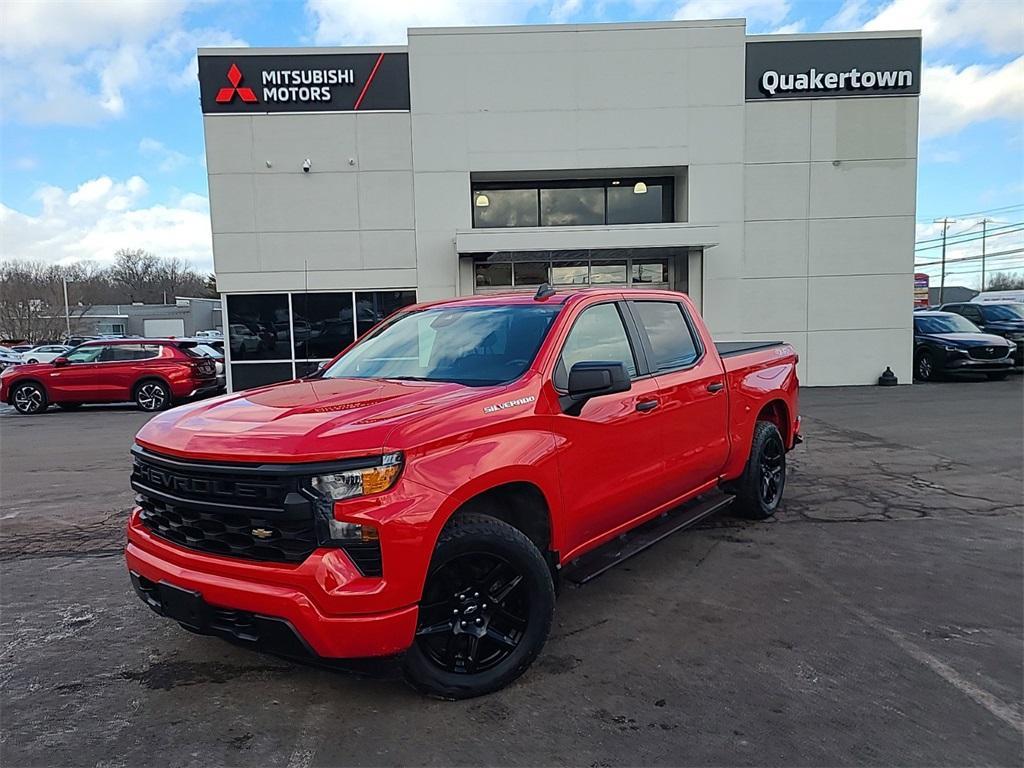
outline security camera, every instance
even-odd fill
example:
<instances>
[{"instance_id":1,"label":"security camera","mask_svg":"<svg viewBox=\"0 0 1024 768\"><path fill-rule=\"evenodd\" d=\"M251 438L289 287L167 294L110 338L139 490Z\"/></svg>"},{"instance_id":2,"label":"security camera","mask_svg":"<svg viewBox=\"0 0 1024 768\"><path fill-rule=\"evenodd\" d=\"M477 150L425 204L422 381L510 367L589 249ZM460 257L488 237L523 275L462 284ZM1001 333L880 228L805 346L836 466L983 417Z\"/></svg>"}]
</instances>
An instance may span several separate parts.
<instances>
[{"instance_id":1,"label":"security camera","mask_svg":"<svg viewBox=\"0 0 1024 768\"><path fill-rule=\"evenodd\" d=\"M302 164L302 169L304 173L308 173L311 168L311 160L307 157Z\"/></svg>"}]
</instances>

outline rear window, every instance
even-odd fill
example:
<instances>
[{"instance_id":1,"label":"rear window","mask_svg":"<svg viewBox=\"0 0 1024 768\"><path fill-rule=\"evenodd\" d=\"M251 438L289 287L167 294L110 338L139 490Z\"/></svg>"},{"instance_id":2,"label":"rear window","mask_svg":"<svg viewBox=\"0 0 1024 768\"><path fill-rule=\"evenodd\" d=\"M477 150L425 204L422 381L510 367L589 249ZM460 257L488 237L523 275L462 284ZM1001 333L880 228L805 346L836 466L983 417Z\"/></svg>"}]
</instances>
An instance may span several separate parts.
<instances>
[{"instance_id":1,"label":"rear window","mask_svg":"<svg viewBox=\"0 0 1024 768\"><path fill-rule=\"evenodd\" d=\"M653 358L650 362L654 372L677 369L693 363L699 355L697 346L684 315L680 304L673 302L640 301L630 304L649 340Z\"/></svg>"}]
</instances>

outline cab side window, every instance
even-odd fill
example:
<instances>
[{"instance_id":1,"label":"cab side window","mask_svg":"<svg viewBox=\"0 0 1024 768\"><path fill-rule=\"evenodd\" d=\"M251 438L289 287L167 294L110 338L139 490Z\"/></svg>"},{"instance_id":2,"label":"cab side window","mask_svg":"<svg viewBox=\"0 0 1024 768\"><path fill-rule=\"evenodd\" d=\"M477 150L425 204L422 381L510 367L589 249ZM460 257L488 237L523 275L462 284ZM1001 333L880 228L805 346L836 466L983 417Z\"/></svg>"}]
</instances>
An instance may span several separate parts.
<instances>
[{"instance_id":1,"label":"cab side window","mask_svg":"<svg viewBox=\"0 0 1024 768\"><path fill-rule=\"evenodd\" d=\"M554 376L554 385L560 389L566 389L568 382L568 374L574 364L583 361L622 361L631 378L637 375L636 360L622 318L616 305L609 303L590 307L583 311L576 320L565 342Z\"/></svg>"},{"instance_id":2,"label":"cab side window","mask_svg":"<svg viewBox=\"0 0 1024 768\"><path fill-rule=\"evenodd\" d=\"M682 306L676 302L650 301L636 301L630 305L643 330L647 335L653 357L650 361L653 373L678 369L689 365L696 361L701 353L683 313Z\"/></svg>"}]
</instances>

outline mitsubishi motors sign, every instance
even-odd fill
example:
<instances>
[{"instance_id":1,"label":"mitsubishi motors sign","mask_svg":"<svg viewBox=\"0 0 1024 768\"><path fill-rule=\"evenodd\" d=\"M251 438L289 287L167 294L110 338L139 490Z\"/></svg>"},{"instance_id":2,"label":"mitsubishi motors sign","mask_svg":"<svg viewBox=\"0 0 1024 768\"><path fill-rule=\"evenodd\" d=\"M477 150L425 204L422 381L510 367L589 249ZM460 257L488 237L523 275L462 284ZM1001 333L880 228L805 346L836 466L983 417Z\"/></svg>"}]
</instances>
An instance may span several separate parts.
<instances>
[{"instance_id":1,"label":"mitsubishi motors sign","mask_svg":"<svg viewBox=\"0 0 1024 768\"><path fill-rule=\"evenodd\" d=\"M896 96L918 95L920 91L921 37L864 37L834 40L776 40L766 39L748 40L746 47L746 73L745 96L747 101L769 99L794 99Z\"/></svg>"},{"instance_id":2,"label":"mitsubishi motors sign","mask_svg":"<svg viewBox=\"0 0 1024 768\"><path fill-rule=\"evenodd\" d=\"M405 111L410 109L408 58L407 52L335 53L260 55L246 55L243 48L236 54L199 55L199 80L203 114L231 113L367 111L372 110Z\"/></svg>"}]
</instances>

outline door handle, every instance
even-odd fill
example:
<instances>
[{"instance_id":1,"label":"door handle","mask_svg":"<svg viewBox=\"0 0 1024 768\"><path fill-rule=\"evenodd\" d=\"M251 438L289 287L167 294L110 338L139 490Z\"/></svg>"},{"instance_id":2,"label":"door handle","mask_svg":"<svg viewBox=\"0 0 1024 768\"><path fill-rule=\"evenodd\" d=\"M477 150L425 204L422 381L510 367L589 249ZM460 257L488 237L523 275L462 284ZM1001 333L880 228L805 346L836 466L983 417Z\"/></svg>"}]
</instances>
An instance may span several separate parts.
<instances>
[{"instance_id":1,"label":"door handle","mask_svg":"<svg viewBox=\"0 0 1024 768\"><path fill-rule=\"evenodd\" d=\"M725 385L721 382L711 382L706 387L707 391L711 393L716 393L724 389Z\"/></svg>"},{"instance_id":2,"label":"door handle","mask_svg":"<svg viewBox=\"0 0 1024 768\"><path fill-rule=\"evenodd\" d=\"M659 404L657 400L647 400L643 401L636 402L635 410L642 412L647 412L652 410L656 408Z\"/></svg>"}]
</instances>

